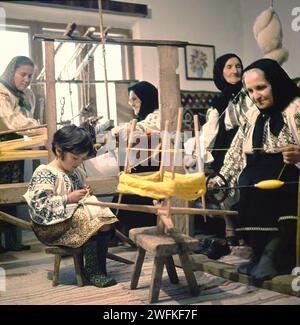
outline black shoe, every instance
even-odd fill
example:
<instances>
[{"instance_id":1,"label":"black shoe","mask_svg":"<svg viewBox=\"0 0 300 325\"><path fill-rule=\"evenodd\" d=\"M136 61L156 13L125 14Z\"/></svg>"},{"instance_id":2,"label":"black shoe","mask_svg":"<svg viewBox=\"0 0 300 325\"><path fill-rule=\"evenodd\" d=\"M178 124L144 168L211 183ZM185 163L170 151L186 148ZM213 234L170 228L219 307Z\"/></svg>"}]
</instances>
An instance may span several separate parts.
<instances>
[{"instance_id":1,"label":"black shoe","mask_svg":"<svg viewBox=\"0 0 300 325\"><path fill-rule=\"evenodd\" d=\"M199 242L198 247L195 251L195 253L201 254L205 254L210 244L210 239L208 238L202 238L204 239L200 239Z\"/></svg>"},{"instance_id":2,"label":"black shoe","mask_svg":"<svg viewBox=\"0 0 300 325\"><path fill-rule=\"evenodd\" d=\"M250 259L250 261L239 265L237 269L238 273L243 274L250 276L254 270L258 262L258 261L254 259Z\"/></svg>"},{"instance_id":3,"label":"black shoe","mask_svg":"<svg viewBox=\"0 0 300 325\"><path fill-rule=\"evenodd\" d=\"M251 274L253 281L257 283L260 283L267 280L270 280L277 275L278 275L278 272L275 265L276 255L277 250L280 243L280 239L278 238L274 238L267 244L261 257L255 269Z\"/></svg>"},{"instance_id":4,"label":"black shoe","mask_svg":"<svg viewBox=\"0 0 300 325\"><path fill-rule=\"evenodd\" d=\"M3 253L7 252L7 249L6 249L0 245L0 254Z\"/></svg>"},{"instance_id":5,"label":"black shoe","mask_svg":"<svg viewBox=\"0 0 300 325\"><path fill-rule=\"evenodd\" d=\"M228 236L227 238L226 236L227 244L230 246L239 246L239 241L237 237L235 236Z\"/></svg>"},{"instance_id":6,"label":"black shoe","mask_svg":"<svg viewBox=\"0 0 300 325\"><path fill-rule=\"evenodd\" d=\"M25 245L19 244L17 245L5 247L7 249L5 250L12 251L21 251L30 250L31 248L31 246L29 245Z\"/></svg>"},{"instance_id":7,"label":"black shoe","mask_svg":"<svg viewBox=\"0 0 300 325\"><path fill-rule=\"evenodd\" d=\"M228 245L226 240L224 239L223 239L216 238L211 240L211 243L205 253L208 257L208 258L216 260L222 257L223 256L228 255L231 251L229 246Z\"/></svg>"},{"instance_id":8,"label":"black shoe","mask_svg":"<svg viewBox=\"0 0 300 325\"><path fill-rule=\"evenodd\" d=\"M255 284L256 283L260 283L267 280L270 280L277 275L278 275L278 272L275 267L272 260L263 256L260 261L255 268L251 273L251 276Z\"/></svg>"}]
</instances>

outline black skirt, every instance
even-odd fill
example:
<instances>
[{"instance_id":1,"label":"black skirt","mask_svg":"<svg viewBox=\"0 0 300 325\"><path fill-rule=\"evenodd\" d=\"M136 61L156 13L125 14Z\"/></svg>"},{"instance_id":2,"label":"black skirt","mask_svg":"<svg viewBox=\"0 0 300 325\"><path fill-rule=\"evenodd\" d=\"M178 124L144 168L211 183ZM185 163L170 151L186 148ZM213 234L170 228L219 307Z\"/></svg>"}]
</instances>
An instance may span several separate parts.
<instances>
[{"instance_id":1,"label":"black skirt","mask_svg":"<svg viewBox=\"0 0 300 325\"><path fill-rule=\"evenodd\" d=\"M281 152L273 154L256 154L247 156L247 164L239 178L240 194L240 198L238 210L237 226L236 231L278 231L278 223L290 220L296 218L297 214L298 185L299 169L294 165L286 165L282 174L280 180L286 182L283 186L277 189L265 190L253 187L254 184L264 180L277 179L284 165Z\"/></svg>"}]
</instances>

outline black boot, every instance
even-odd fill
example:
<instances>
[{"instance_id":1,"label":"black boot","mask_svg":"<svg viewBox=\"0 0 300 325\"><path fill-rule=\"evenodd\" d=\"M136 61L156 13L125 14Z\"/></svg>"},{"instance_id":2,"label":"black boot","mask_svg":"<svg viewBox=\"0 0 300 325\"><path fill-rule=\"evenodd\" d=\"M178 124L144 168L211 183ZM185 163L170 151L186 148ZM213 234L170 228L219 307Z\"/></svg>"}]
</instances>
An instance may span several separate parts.
<instances>
[{"instance_id":1,"label":"black boot","mask_svg":"<svg viewBox=\"0 0 300 325\"><path fill-rule=\"evenodd\" d=\"M108 250L108 246L109 242L112 237L113 236L111 231L106 231L104 232L99 232L97 236L97 243L98 255L99 267L102 273L102 274L107 275L106 261L106 257Z\"/></svg>"},{"instance_id":2,"label":"black boot","mask_svg":"<svg viewBox=\"0 0 300 325\"><path fill-rule=\"evenodd\" d=\"M10 224L6 225L4 230L5 238L5 249L8 251L17 251L30 250L31 247L28 245L23 245L19 242L18 237L18 230L16 226L14 225L13 225Z\"/></svg>"},{"instance_id":3,"label":"black boot","mask_svg":"<svg viewBox=\"0 0 300 325\"><path fill-rule=\"evenodd\" d=\"M279 223L279 233L281 242L280 244L278 257L277 261L276 266L278 270L279 274L291 274L292 269L296 266L296 237L297 221L292 219L286 220Z\"/></svg>"},{"instance_id":4,"label":"black boot","mask_svg":"<svg viewBox=\"0 0 300 325\"><path fill-rule=\"evenodd\" d=\"M84 270L85 276L92 285L99 287L108 287L116 284L117 283L114 279L107 277L106 266L105 264L103 268L103 262L99 257L98 242L98 238L93 238L86 243L83 247L83 249L85 260ZM106 261L106 255L105 257L105 263Z\"/></svg>"},{"instance_id":5,"label":"black boot","mask_svg":"<svg viewBox=\"0 0 300 325\"><path fill-rule=\"evenodd\" d=\"M3 253L7 252L7 251L1 244L0 246L0 254Z\"/></svg>"},{"instance_id":6,"label":"black boot","mask_svg":"<svg viewBox=\"0 0 300 325\"><path fill-rule=\"evenodd\" d=\"M258 260L257 256L253 256L250 260L249 262L243 263L239 265L237 269L238 273L243 274L250 276L254 270L259 260Z\"/></svg>"},{"instance_id":7,"label":"black boot","mask_svg":"<svg viewBox=\"0 0 300 325\"><path fill-rule=\"evenodd\" d=\"M242 274L244 274L250 276L254 270L258 263L260 259L264 249L266 242L267 234L259 232L249 232L246 237L245 240L252 249L252 255L250 261L242 264L238 266L237 271Z\"/></svg>"},{"instance_id":8,"label":"black boot","mask_svg":"<svg viewBox=\"0 0 300 325\"><path fill-rule=\"evenodd\" d=\"M261 257L258 264L257 265L252 272L251 275L254 282L260 283L266 280L270 280L278 274L278 270L276 268L276 258L277 258L280 245L280 238L278 237L274 237L276 238L271 239L268 244L267 244Z\"/></svg>"}]
</instances>

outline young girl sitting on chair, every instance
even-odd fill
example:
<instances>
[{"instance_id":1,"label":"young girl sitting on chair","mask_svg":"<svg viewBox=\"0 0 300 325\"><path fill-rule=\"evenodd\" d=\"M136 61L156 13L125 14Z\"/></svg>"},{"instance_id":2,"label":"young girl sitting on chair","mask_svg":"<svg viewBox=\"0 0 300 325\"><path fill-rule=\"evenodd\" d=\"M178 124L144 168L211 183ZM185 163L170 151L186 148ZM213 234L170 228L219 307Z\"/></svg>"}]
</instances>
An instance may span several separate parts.
<instances>
[{"instance_id":1,"label":"young girl sitting on chair","mask_svg":"<svg viewBox=\"0 0 300 325\"><path fill-rule=\"evenodd\" d=\"M111 225L119 220L114 215L108 208L98 208L97 213L90 214L88 207L80 203L89 195L90 189L85 183L85 176L80 167L83 160L93 148L91 138L85 129L74 125L68 125L57 131L53 136L52 149L55 155L55 159L47 165L40 165L35 171L29 184L28 190L24 196L28 204L33 230L40 241L47 245L63 246L75 248L82 246L85 259L84 274L90 283L98 287L107 287L117 283L114 279L107 277L106 264L107 245L111 235Z\"/></svg>"}]
</instances>

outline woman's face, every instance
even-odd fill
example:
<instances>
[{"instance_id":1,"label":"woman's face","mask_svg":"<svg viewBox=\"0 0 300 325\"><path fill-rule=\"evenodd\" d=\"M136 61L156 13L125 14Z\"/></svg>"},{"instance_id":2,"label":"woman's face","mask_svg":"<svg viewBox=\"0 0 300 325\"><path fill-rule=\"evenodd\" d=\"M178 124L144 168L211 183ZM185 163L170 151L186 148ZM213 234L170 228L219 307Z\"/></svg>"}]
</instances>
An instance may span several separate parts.
<instances>
[{"instance_id":1,"label":"woman's face","mask_svg":"<svg viewBox=\"0 0 300 325\"><path fill-rule=\"evenodd\" d=\"M68 173L73 171L82 164L83 161L88 154L88 152L79 154L75 154L70 152L66 152L64 153L64 157L63 161L61 158L61 154L60 149L57 149L57 153L58 155L57 157L58 161L58 165L61 170Z\"/></svg>"},{"instance_id":2,"label":"woman's face","mask_svg":"<svg viewBox=\"0 0 300 325\"><path fill-rule=\"evenodd\" d=\"M251 99L256 105L260 109L267 109L274 105L274 101L271 84L266 80L263 70L254 69L256 70L251 70L246 72L244 76L244 81L245 87Z\"/></svg>"},{"instance_id":3,"label":"woman's face","mask_svg":"<svg viewBox=\"0 0 300 325\"><path fill-rule=\"evenodd\" d=\"M233 57L228 60L227 61L225 65L223 70L223 74L224 78L228 83L233 85L237 83L241 80L242 73L242 69L241 64L238 58L234 57Z\"/></svg>"},{"instance_id":4,"label":"woman's face","mask_svg":"<svg viewBox=\"0 0 300 325\"><path fill-rule=\"evenodd\" d=\"M129 104L132 108L134 110L134 114L137 115L140 111L142 102L141 101L137 95L136 95L134 91L131 90L129 93Z\"/></svg>"},{"instance_id":5,"label":"woman's face","mask_svg":"<svg viewBox=\"0 0 300 325\"><path fill-rule=\"evenodd\" d=\"M24 90L30 85L32 78L34 70L34 69L32 66L28 65L22 65L16 69L14 78L15 88L16 86L17 90L22 91Z\"/></svg>"}]
</instances>

